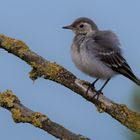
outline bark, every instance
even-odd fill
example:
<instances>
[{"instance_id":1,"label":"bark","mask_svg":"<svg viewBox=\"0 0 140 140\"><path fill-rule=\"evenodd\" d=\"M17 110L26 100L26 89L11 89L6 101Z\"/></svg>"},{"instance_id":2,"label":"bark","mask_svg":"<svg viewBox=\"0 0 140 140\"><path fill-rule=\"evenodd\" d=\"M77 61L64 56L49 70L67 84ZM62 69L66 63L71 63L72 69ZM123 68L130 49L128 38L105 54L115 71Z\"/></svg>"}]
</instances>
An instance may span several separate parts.
<instances>
[{"instance_id":1,"label":"bark","mask_svg":"<svg viewBox=\"0 0 140 140\"><path fill-rule=\"evenodd\" d=\"M140 133L140 114L137 112L133 111L127 107L128 106L122 104L118 104L112 101L103 95L100 94L98 100L94 98L93 98L96 93L96 89L95 89L91 91L90 89L86 95L87 86L88 87L90 83L87 82L79 79L73 74L67 70L63 67L55 63L53 63L45 59L38 55L34 52L30 50L28 46L26 44L19 40L13 39L9 37L2 35L0 35L0 48L4 49L9 52L23 60L32 67L32 71L30 73L30 79L35 80L39 77L43 77L43 78L51 80L60 84L68 88L73 91L75 91L71 93L75 93L78 94L90 102L94 104L95 104L99 111L100 112L105 112L107 113L122 124L131 130L137 132L135 133Z\"/></svg>"},{"instance_id":2,"label":"bark","mask_svg":"<svg viewBox=\"0 0 140 140\"><path fill-rule=\"evenodd\" d=\"M44 115L38 112L34 112L23 105L20 101L12 92L12 91L9 90L3 93L0 93L0 106L8 110L12 113L13 120L17 123L29 123L35 126L36 127L41 129L56 137L57 138L64 140L89 140L89 138L83 137L85 136L75 134L67 129L65 128L61 125L50 120L48 116L46 115Z\"/></svg>"}]
</instances>

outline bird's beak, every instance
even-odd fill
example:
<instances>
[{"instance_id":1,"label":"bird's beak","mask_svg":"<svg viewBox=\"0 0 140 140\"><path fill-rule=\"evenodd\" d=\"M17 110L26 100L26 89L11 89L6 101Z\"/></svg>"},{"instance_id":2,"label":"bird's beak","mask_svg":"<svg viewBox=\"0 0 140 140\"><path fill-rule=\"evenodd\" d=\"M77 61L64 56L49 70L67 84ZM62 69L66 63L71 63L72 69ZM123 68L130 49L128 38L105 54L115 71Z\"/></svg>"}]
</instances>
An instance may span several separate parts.
<instances>
[{"instance_id":1,"label":"bird's beak","mask_svg":"<svg viewBox=\"0 0 140 140\"><path fill-rule=\"evenodd\" d=\"M66 26L62 27L64 29L69 29L73 30L75 28L71 25Z\"/></svg>"}]
</instances>

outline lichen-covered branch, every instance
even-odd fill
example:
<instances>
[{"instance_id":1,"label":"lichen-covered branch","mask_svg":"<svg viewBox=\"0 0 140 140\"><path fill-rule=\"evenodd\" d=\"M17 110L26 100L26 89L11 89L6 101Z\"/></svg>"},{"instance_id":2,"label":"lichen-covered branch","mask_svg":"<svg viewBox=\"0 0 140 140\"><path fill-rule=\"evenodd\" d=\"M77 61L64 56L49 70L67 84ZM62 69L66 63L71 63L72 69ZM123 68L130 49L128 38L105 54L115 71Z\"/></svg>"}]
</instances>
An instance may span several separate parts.
<instances>
[{"instance_id":1,"label":"lichen-covered branch","mask_svg":"<svg viewBox=\"0 0 140 140\"><path fill-rule=\"evenodd\" d=\"M85 136L75 134L71 132L62 126L52 121L48 118L49 117L38 112L34 112L23 105L22 105L20 101L12 92L12 91L9 90L3 93L0 93L0 106L9 110L12 114L13 120L17 123L29 123L45 131L46 131L57 138L64 140L64 139L71 140L89 140L89 138L83 137Z\"/></svg>"},{"instance_id":2,"label":"lichen-covered branch","mask_svg":"<svg viewBox=\"0 0 140 140\"><path fill-rule=\"evenodd\" d=\"M112 101L104 96L105 95L100 95L98 101L94 98L92 97L96 94L96 89L93 91L89 90L88 94L86 94L86 90L89 84L88 82L80 80L74 75L70 72L61 66L55 63L50 62L30 50L26 44L21 41L2 35L0 35L0 48L4 49L10 53L11 53L28 63L32 68L32 70L30 73L30 78L33 80L37 79L37 78L42 76L43 78L51 80L56 82L64 86L65 86L83 97L87 100L96 105L99 111L101 112L105 112L112 116L113 118L117 120L125 126L134 131L137 133L140 133L140 114L129 109L124 105L117 104Z\"/></svg>"}]
</instances>

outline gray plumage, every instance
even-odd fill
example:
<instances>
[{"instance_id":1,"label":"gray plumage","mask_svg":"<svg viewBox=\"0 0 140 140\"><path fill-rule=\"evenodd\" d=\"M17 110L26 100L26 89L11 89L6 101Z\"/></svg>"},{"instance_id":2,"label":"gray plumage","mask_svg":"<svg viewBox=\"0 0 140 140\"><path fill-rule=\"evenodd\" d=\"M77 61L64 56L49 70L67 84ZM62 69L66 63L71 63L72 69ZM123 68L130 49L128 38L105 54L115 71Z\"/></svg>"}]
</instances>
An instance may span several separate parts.
<instances>
[{"instance_id":1,"label":"gray plumage","mask_svg":"<svg viewBox=\"0 0 140 140\"><path fill-rule=\"evenodd\" d=\"M120 48L120 43L116 35L111 31L100 31L94 22L88 18L82 17L83 18L79 18L72 23L71 25L63 27L63 28L67 29L71 29L75 34L72 45L71 50L72 59L78 69L87 74L98 79L109 79L113 77L113 76L117 74L121 74L133 81L137 84L140 85L140 80L133 74L132 70L125 60L122 55L122 52Z\"/></svg>"}]
</instances>

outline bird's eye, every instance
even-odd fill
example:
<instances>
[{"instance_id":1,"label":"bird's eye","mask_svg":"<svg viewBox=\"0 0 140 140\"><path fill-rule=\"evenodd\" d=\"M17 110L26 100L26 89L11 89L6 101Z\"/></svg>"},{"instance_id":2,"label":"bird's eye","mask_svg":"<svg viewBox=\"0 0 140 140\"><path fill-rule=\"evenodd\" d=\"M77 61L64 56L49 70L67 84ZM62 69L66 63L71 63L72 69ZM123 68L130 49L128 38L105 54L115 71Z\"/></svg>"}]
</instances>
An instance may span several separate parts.
<instances>
[{"instance_id":1,"label":"bird's eye","mask_svg":"<svg viewBox=\"0 0 140 140\"><path fill-rule=\"evenodd\" d=\"M82 24L81 23L79 27L82 28L85 26Z\"/></svg>"}]
</instances>

